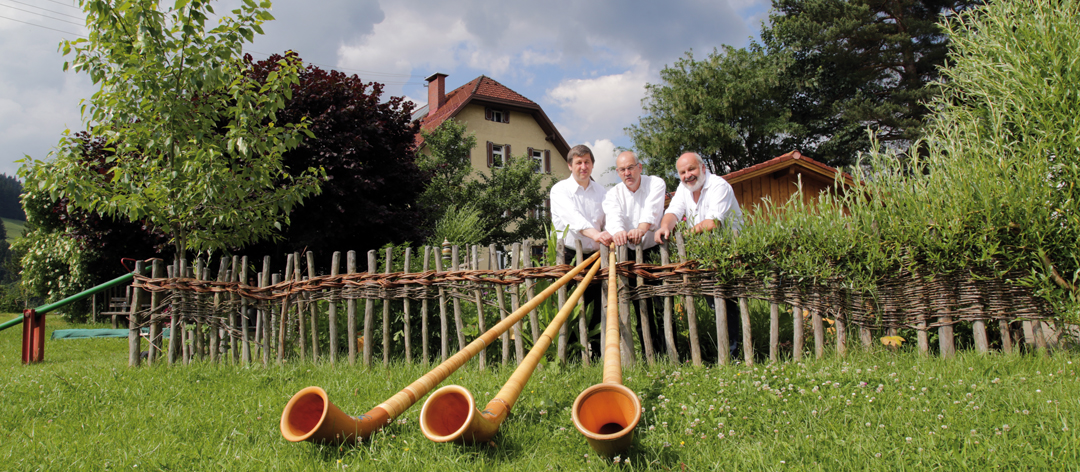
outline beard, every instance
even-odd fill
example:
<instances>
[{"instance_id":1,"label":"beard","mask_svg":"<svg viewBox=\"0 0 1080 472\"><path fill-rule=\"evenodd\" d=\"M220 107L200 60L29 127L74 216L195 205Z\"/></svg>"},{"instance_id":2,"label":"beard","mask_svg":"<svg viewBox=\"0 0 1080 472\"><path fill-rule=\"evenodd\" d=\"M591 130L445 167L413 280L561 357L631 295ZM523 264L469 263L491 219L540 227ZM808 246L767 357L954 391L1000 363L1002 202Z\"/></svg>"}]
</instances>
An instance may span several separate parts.
<instances>
[{"instance_id":1,"label":"beard","mask_svg":"<svg viewBox=\"0 0 1080 472\"><path fill-rule=\"evenodd\" d=\"M683 181L682 185L687 188L690 192L696 192L703 187L704 181L703 176L699 176L692 184L688 184L687 182Z\"/></svg>"}]
</instances>

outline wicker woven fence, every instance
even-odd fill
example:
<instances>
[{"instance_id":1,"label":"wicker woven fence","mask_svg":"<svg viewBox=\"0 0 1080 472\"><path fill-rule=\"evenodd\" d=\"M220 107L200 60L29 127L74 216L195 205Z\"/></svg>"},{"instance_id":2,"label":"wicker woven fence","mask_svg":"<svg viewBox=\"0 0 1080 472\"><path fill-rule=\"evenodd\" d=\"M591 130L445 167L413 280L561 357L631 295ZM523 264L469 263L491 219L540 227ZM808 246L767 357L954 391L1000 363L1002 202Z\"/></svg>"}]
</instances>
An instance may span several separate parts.
<instances>
[{"instance_id":1,"label":"wicker woven fence","mask_svg":"<svg viewBox=\"0 0 1080 472\"><path fill-rule=\"evenodd\" d=\"M343 271L341 253L333 253L329 273L317 274L313 253L291 254L276 263L268 256L257 262L241 256L219 259L216 271L203 261L179 261L169 266L156 259L150 276L137 276L131 292L129 327L136 331L149 326L147 363L201 360L265 364L309 360L371 365L378 352L385 366L393 359L426 363L448 357L538 292L536 286L558 278L568 270L560 244L554 266L532 267L532 246L525 242L506 247L504 254L491 247L452 248L426 247L405 250L402 262L393 260L393 250L367 251L366 270L362 270L355 252L347 252ZM856 329L862 346L871 347L906 328L915 330L919 352L931 353L930 336L936 329L939 354L952 357L956 350L954 327L959 323L970 326L974 349L987 353L992 346L1008 353L1018 349L1020 343L1043 350L1063 335L1047 306L1029 290L1002 279L968 273L959 276L901 273L880 282L872 293L852 292L839 283L806 284L782 279L727 281L687 260L682 239L662 248L660 265L628 260L621 249L617 266L624 363L681 359L694 363L730 363L726 298L738 300L743 363L754 363L754 348L766 323L753 314L749 300L768 308L768 361L799 360L811 352L821 358L829 344L842 356L848 347L849 330ZM541 313L534 311L477 359L482 369L485 362L520 362L531 340L543 330ZM589 364L587 320L579 315L574 329L564 325L554 354L562 363L574 358ZM664 348L655 353L649 340L652 336L645 315L636 320L629 305L650 298L662 308ZM560 307L567 295L564 287L540 309ZM143 342L131 344L130 364L140 364ZM716 328L715 333L699 333L699 324ZM781 325L790 330L790 339L781 339ZM596 280L606 280L608 267L604 267ZM781 320L781 312L791 317L791 324ZM390 271L399 262L404 270ZM812 350L803 342L812 338Z\"/></svg>"}]
</instances>

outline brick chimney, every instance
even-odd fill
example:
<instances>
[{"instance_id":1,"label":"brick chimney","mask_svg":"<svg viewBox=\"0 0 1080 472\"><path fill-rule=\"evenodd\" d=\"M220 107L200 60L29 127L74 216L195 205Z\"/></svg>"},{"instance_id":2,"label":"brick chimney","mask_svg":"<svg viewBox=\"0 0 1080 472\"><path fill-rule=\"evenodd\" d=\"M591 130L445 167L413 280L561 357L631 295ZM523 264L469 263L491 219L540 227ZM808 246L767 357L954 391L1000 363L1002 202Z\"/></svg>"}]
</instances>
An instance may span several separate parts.
<instances>
[{"instance_id":1,"label":"brick chimney","mask_svg":"<svg viewBox=\"0 0 1080 472\"><path fill-rule=\"evenodd\" d=\"M445 79L448 75L436 72L425 79L428 83L428 115L430 116L445 104Z\"/></svg>"}]
</instances>

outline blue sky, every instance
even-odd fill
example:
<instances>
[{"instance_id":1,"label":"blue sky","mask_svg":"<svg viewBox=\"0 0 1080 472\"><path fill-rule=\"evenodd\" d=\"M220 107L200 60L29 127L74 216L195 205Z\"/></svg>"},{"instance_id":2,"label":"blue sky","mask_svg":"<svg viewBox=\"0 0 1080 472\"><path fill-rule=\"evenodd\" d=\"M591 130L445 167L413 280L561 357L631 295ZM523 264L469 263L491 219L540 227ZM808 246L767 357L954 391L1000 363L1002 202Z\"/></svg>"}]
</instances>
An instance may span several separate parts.
<instances>
[{"instance_id":1,"label":"blue sky","mask_svg":"<svg viewBox=\"0 0 1080 472\"><path fill-rule=\"evenodd\" d=\"M390 2L375 0L277 1L272 11L277 20L264 26L265 33L246 49L257 59L293 48L305 61L386 84L386 95L405 96L423 106L427 96L424 78L434 72L448 73L447 91L485 74L540 104L571 145L582 143L592 146L598 158L598 173L613 164L615 148L632 146L622 129L638 122L646 84L659 82L659 71L693 49L700 58L724 43L741 48L758 32L770 6L767 0L681 0L677 1L553 0L546 2L399 0ZM85 34L80 10L72 0L0 0L0 45L5 65L0 70L0 172L14 175L23 156L46 157L65 129L80 130L79 102L94 92L87 77L61 71L64 59L56 47L62 39ZM214 8L224 13L238 1L228 0ZM617 180L611 174L597 177L602 183Z\"/></svg>"}]
</instances>

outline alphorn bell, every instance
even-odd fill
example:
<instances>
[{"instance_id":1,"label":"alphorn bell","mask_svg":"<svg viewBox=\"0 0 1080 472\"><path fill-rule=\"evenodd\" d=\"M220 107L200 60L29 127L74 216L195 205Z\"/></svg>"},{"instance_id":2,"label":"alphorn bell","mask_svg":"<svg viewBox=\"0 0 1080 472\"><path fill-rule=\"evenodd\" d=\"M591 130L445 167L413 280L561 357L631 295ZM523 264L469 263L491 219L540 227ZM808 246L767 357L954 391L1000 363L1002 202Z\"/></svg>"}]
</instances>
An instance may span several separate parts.
<instances>
[{"instance_id":1,"label":"alphorn bell","mask_svg":"<svg viewBox=\"0 0 1080 472\"><path fill-rule=\"evenodd\" d=\"M483 349L489 345L548 297L572 279L597 259L595 255L574 268L547 288L454 355L386 401L365 414L355 417L346 414L329 401L325 390L316 386L304 388L292 397L283 410L279 429L286 440L294 442L307 441L319 443L354 443L358 440L367 439L370 435L388 424Z\"/></svg>"},{"instance_id":2,"label":"alphorn bell","mask_svg":"<svg viewBox=\"0 0 1080 472\"><path fill-rule=\"evenodd\" d=\"M458 385L448 385L437 390L425 401L420 416L420 426L425 437L434 442L456 442L464 444L480 443L490 440L497 432L554 338L599 269L600 263L598 259L571 296L552 320L519 366L493 400L487 404L483 411L478 411L474 398L467 389Z\"/></svg>"},{"instance_id":3,"label":"alphorn bell","mask_svg":"<svg viewBox=\"0 0 1080 472\"><path fill-rule=\"evenodd\" d=\"M632 443L633 432L641 417L641 405L636 393L622 385L621 367L619 319L617 297L616 260L614 246L612 244L608 267L608 294L603 376L603 382L586 389L576 399L572 408L572 417L575 427L585 436L590 447L599 454L610 457L626 451Z\"/></svg>"}]
</instances>

